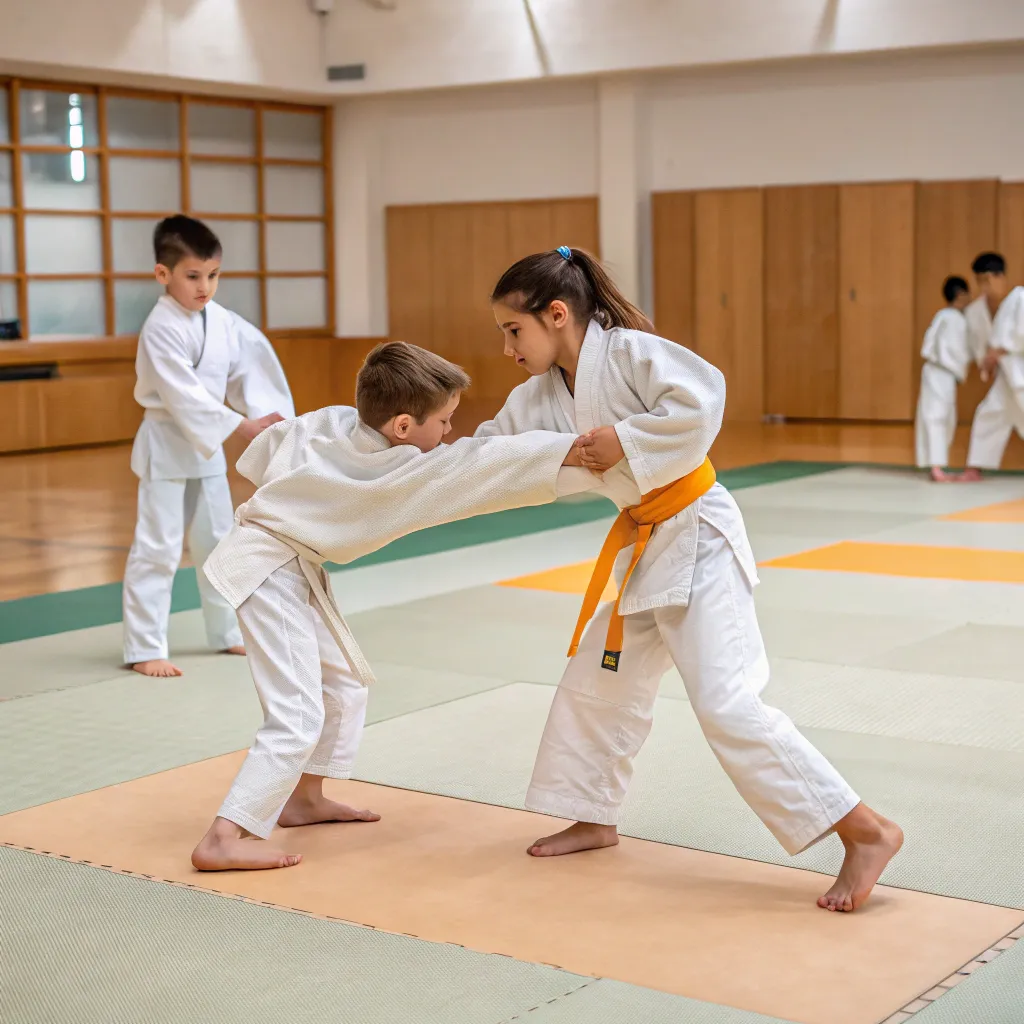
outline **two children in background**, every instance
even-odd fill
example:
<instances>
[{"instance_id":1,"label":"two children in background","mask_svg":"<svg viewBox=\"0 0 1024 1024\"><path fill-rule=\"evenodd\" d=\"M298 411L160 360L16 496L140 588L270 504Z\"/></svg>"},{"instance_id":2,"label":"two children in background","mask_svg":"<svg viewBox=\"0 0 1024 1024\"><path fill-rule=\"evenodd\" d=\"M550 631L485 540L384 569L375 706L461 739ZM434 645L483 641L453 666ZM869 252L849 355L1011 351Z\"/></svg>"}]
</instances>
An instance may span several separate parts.
<instances>
[{"instance_id":1,"label":"two children in background","mask_svg":"<svg viewBox=\"0 0 1024 1024\"><path fill-rule=\"evenodd\" d=\"M1012 431L1024 434L1024 328L1016 323L1017 294L1024 293L1019 287L1008 295L1005 259L998 253L981 253L971 265L979 295L971 302L967 283L962 277L948 277L942 288L946 306L936 314L925 335L921 356L924 361L915 425L916 460L918 467L928 469L931 481L940 482L981 480L982 469L998 469ZM949 451L957 424L957 386L965 381L971 361L978 365L982 379L993 383L976 411L970 437L966 472L959 474L948 473Z\"/></svg>"}]
</instances>

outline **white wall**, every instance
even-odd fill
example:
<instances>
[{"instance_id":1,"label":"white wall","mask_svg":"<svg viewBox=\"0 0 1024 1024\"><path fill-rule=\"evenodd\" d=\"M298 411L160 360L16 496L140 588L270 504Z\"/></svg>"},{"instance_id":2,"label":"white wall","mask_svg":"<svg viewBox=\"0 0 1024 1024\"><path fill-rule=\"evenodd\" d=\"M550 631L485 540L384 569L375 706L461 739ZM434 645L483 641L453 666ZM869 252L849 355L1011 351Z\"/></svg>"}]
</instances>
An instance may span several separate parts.
<instances>
[{"instance_id":1,"label":"white wall","mask_svg":"<svg viewBox=\"0 0 1024 1024\"><path fill-rule=\"evenodd\" d=\"M1020 53L923 55L838 61L801 67L779 67L665 77L651 82L648 87L650 183L653 190L839 181L992 177L1024 180L1024 57Z\"/></svg>"}]
</instances>

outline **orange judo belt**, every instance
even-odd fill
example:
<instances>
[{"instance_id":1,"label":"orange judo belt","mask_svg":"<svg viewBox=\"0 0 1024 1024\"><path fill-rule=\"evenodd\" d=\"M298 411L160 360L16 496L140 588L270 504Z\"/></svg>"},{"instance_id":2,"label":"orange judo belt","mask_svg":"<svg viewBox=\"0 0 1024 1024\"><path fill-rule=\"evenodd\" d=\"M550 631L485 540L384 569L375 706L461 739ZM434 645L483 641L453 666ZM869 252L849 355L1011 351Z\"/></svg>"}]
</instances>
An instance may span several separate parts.
<instances>
[{"instance_id":1,"label":"orange judo belt","mask_svg":"<svg viewBox=\"0 0 1024 1024\"><path fill-rule=\"evenodd\" d=\"M702 497L716 482L716 473L709 459L705 459L704 463L694 471L668 485L654 490L643 496L640 504L622 510L607 535L588 585L568 656L575 656L584 631L595 612L602 595L611 577L617 555L633 541L634 531L636 536L633 554L618 595L609 625L601 668L617 672L623 644L623 620L619 612L622 595L634 569L642 555L656 525L673 517Z\"/></svg>"}]
</instances>

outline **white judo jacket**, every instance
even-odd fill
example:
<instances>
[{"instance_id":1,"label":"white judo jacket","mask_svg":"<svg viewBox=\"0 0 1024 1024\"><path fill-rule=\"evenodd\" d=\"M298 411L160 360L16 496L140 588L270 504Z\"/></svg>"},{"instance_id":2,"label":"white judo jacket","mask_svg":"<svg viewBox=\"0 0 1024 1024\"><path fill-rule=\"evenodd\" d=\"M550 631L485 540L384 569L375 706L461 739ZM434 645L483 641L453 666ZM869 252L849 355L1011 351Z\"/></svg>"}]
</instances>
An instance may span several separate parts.
<instances>
[{"instance_id":1,"label":"white judo jacket","mask_svg":"<svg viewBox=\"0 0 1024 1024\"><path fill-rule=\"evenodd\" d=\"M131 468L140 479L193 479L224 474L227 468L221 444L237 429L244 415L254 419L275 411L287 418L294 417L294 406L285 376L271 344L257 328L213 301L202 312L189 312L168 295L160 298L140 331L136 361L137 381L134 398L146 411L133 445Z\"/></svg>"},{"instance_id":2,"label":"white judo jacket","mask_svg":"<svg viewBox=\"0 0 1024 1024\"><path fill-rule=\"evenodd\" d=\"M557 366L515 388L496 417L478 428L476 437L511 436L530 429L582 434L601 426L614 426L626 458L606 473L596 491L622 508L640 503L642 495L666 485L700 467L720 429L725 405L725 378L719 370L683 346L657 336L623 328L605 329L591 320L580 353L573 396ZM657 525L620 601L620 614L627 615L660 607L688 605L695 564L699 522L703 520L724 534L752 587L757 583L756 568L740 511L725 488L717 484L699 500L667 522ZM620 584L633 552L627 547L616 560L616 574Z\"/></svg>"}]
</instances>

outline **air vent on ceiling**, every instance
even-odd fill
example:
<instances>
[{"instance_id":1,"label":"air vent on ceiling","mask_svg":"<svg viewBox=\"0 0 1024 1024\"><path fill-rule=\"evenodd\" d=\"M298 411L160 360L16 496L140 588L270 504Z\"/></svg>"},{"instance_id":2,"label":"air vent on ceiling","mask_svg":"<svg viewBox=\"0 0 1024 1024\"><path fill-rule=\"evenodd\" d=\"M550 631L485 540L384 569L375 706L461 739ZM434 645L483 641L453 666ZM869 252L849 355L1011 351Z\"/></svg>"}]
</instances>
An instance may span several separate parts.
<instances>
[{"instance_id":1,"label":"air vent on ceiling","mask_svg":"<svg viewBox=\"0 0 1024 1024\"><path fill-rule=\"evenodd\" d=\"M366 76L366 71L365 64L360 63L358 64L337 65L328 67L327 72L328 81L346 81L363 80Z\"/></svg>"}]
</instances>

